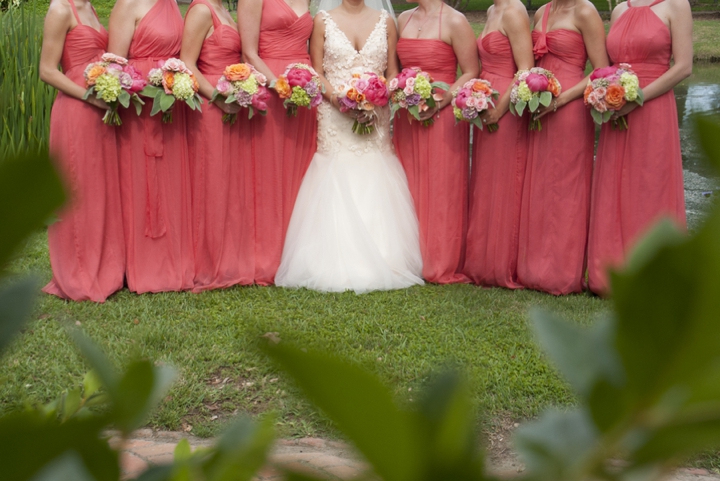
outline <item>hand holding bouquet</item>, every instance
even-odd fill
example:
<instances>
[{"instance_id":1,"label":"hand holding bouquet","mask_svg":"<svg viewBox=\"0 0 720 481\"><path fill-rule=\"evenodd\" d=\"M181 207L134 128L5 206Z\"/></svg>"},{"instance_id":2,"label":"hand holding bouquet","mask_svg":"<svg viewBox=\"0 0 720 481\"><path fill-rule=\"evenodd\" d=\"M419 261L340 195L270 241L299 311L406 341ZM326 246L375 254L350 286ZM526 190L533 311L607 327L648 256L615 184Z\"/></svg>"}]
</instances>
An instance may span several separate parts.
<instances>
[{"instance_id":1,"label":"hand holding bouquet","mask_svg":"<svg viewBox=\"0 0 720 481\"><path fill-rule=\"evenodd\" d=\"M452 107L456 122L460 121L464 121L468 122L482 130L484 126L479 115L490 107L495 107L494 100L498 100L499 92L493 89L489 81L482 79L471 79L453 93ZM492 124L487 126L490 132L495 132L498 128L498 124Z\"/></svg>"},{"instance_id":2,"label":"hand holding bouquet","mask_svg":"<svg viewBox=\"0 0 720 481\"><path fill-rule=\"evenodd\" d=\"M312 67L302 63L295 63L288 66L284 73L279 76L274 86L280 97L284 100L283 104L286 110L288 116L297 116L298 107L315 108L322 102L322 94L325 90L318 74Z\"/></svg>"},{"instance_id":3,"label":"hand holding bouquet","mask_svg":"<svg viewBox=\"0 0 720 481\"><path fill-rule=\"evenodd\" d=\"M218 96L225 96L225 103L237 103L240 107L248 109L248 119L252 118L256 112L262 115L266 115L268 106L267 104L270 94L266 86L267 81L266 77L252 66L245 63L228 65L218 82L211 101L215 101ZM221 119L225 123L235 124L237 114L225 113Z\"/></svg>"},{"instance_id":4,"label":"hand holding bouquet","mask_svg":"<svg viewBox=\"0 0 720 481\"><path fill-rule=\"evenodd\" d=\"M99 99L107 103L110 107L103 117L103 123L111 125L121 125L118 109L120 105L128 109L131 102L135 105L137 114L140 115L143 103L137 94L145 87L146 83L140 72L132 66L128 65L128 61L124 58L108 53L104 53L100 61L89 64L85 69L84 74L87 90L82 99L87 99L93 94Z\"/></svg>"},{"instance_id":5,"label":"hand holding bouquet","mask_svg":"<svg viewBox=\"0 0 720 481\"><path fill-rule=\"evenodd\" d=\"M345 84L337 85L336 90L341 112L347 112L351 110L365 113L369 118L369 120L362 122L356 119L352 128L352 132L362 135L369 134L375 131L373 124L376 118L375 108L387 105L389 98L389 93L386 82L386 79L371 72L353 74L352 78Z\"/></svg>"},{"instance_id":6,"label":"hand holding bouquet","mask_svg":"<svg viewBox=\"0 0 720 481\"><path fill-rule=\"evenodd\" d=\"M407 109L409 114L417 120L421 120L420 113L435 107L437 102L442 101L442 94L438 93L437 89L449 90L449 85L443 82L433 82L432 76L416 67L411 68L404 68L397 77L390 81L389 87L391 104L391 118L400 109ZM423 126L428 127L434 123L433 117L421 121Z\"/></svg>"},{"instance_id":7,"label":"hand holding bouquet","mask_svg":"<svg viewBox=\"0 0 720 481\"><path fill-rule=\"evenodd\" d=\"M150 115L153 116L159 112L163 111L162 122L167 123L172 122L172 113L171 109L177 100L185 102L192 110L200 110L200 106L203 102L198 93L199 85L194 75L181 60L174 58L159 62L159 68L151 69L148 75L149 85L142 90L141 95L155 99Z\"/></svg>"},{"instance_id":8,"label":"hand holding bouquet","mask_svg":"<svg viewBox=\"0 0 720 481\"><path fill-rule=\"evenodd\" d=\"M609 121L615 112L619 111L627 102L635 102L642 107L644 99L643 93L639 86L639 79L629 64L622 63L617 66L611 66L593 70L584 93L584 104L591 107L591 114L595 122L600 125ZM628 128L627 119L623 116L613 121L612 127L623 130Z\"/></svg>"},{"instance_id":9,"label":"hand holding bouquet","mask_svg":"<svg viewBox=\"0 0 720 481\"><path fill-rule=\"evenodd\" d=\"M521 70L516 72L510 96L510 111L515 115L521 116L526 108L532 113L536 112L540 105L547 107L551 104L553 98L557 98L561 92L561 85L553 73L548 70L538 67L534 67L528 70ZM541 130L542 126L539 119L532 118L530 124L530 130Z\"/></svg>"}]
</instances>

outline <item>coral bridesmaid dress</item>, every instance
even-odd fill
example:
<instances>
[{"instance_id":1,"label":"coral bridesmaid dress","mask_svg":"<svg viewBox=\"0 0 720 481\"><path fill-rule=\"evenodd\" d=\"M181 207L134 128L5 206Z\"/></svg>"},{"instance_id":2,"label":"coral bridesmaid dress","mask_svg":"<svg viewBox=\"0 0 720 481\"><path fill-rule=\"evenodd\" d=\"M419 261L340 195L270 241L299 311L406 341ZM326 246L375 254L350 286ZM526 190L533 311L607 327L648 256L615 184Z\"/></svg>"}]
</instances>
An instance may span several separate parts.
<instances>
[{"instance_id":1,"label":"coral bridesmaid dress","mask_svg":"<svg viewBox=\"0 0 720 481\"><path fill-rule=\"evenodd\" d=\"M528 151L528 116L519 117L506 113L499 122L499 129L492 133L487 130L474 129L474 143L470 192L469 215L465 268L465 272L474 283L489 286L499 286L509 288L520 288L517 278L517 261L521 198ZM510 87L517 69L509 39L499 31L492 31L477 40L482 65L481 78L488 80L501 96Z\"/></svg>"},{"instance_id":2,"label":"coral bridesmaid dress","mask_svg":"<svg viewBox=\"0 0 720 481\"><path fill-rule=\"evenodd\" d=\"M116 149L116 128L102 123L102 110L59 92L51 112L49 147L69 189L70 203L59 214L59 220L48 228L48 239L53 279L43 290L47 293L77 301L89 300L102 303L109 295L122 288L125 266L125 256L119 186L118 159ZM104 27L99 31L80 22L73 0L68 0L78 24L66 35L61 62L62 70L69 79L84 87L84 70L89 63L96 61L107 49L108 35Z\"/></svg>"},{"instance_id":3,"label":"coral bridesmaid dress","mask_svg":"<svg viewBox=\"0 0 720 481\"><path fill-rule=\"evenodd\" d=\"M462 272L465 252L465 237L467 229L467 194L469 170L469 124L463 123L456 125L451 107L446 107L435 116L433 126L425 127L415 120L411 121L406 111L399 111L394 120L394 143L397 154L405 170L419 222L421 251L423 260L423 278L429 282L442 284L468 282L467 278ZM403 68L418 67L428 72L435 81L443 81L450 85L455 82L458 65L452 46L440 40L441 29L437 39L421 39L399 38L397 46L397 53Z\"/></svg>"},{"instance_id":4,"label":"coral bridesmaid dress","mask_svg":"<svg viewBox=\"0 0 720 481\"><path fill-rule=\"evenodd\" d=\"M192 289L194 265L192 245L190 179L186 133L185 105L174 106L172 123L162 124L160 114L150 118L152 99L146 99L146 104L140 117L136 116L133 109L126 110L122 117L123 123L118 136L123 214L127 252L127 283L130 290L139 293ZM179 56L183 30L183 20L175 0L158 0L137 26L129 50L129 63L145 75L162 60Z\"/></svg>"},{"instance_id":5,"label":"coral bridesmaid dress","mask_svg":"<svg viewBox=\"0 0 720 481\"><path fill-rule=\"evenodd\" d=\"M252 118L252 125L256 221L255 254L255 283L262 285L272 284L281 259L285 234L302 179L316 150L317 119L315 110L299 108L297 117L287 117L280 99L274 92L268 102L268 113L266 117ZM263 0L262 15L258 46L259 55L276 76L282 74L290 63L310 63L307 43L313 28L313 22L309 12L299 17L284 0Z\"/></svg>"},{"instance_id":6,"label":"coral bridesmaid dress","mask_svg":"<svg viewBox=\"0 0 720 481\"><path fill-rule=\"evenodd\" d=\"M641 236L661 217L670 217L684 230L686 223L682 163L676 104L671 90L633 110L627 117L628 131L612 130L608 123L603 126L599 143L594 173L588 254L589 287L594 292L603 294L608 292L607 268L621 266L628 251ZM671 32L650 7L663 1L657 0L650 6L634 7L629 0L628 8L612 26L607 39L608 53L613 63L629 63L637 74L642 89L668 70L672 53Z\"/></svg>"},{"instance_id":7,"label":"coral bridesmaid dress","mask_svg":"<svg viewBox=\"0 0 720 481\"><path fill-rule=\"evenodd\" d=\"M195 275L193 291L197 292L210 289L227 287L237 284L252 284L254 277L254 216L250 126L245 109L238 114L234 125L224 124L222 120L223 112L206 98L201 113L188 115L188 141L193 177L193 233L195 249ZM240 36L236 28L222 24L208 0L195 0L188 9L200 4L209 7L213 21L213 32L204 40L197 62L198 69L212 85L216 85L226 66L242 62Z\"/></svg>"},{"instance_id":8,"label":"coral bridesmaid dress","mask_svg":"<svg viewBox=\"0 0 720 481\"><path fill-rule=\"evenodd\" d=\"M524 286L558 295L583 291L584 278L594 140L594 125L581 97L558 110L542 118L542 129L531 136L522 200L519 238L518 281ZM551 3L547 3L542 22L542 32L532 31L536 64L553 72L564 88L569 88L583 79L587 56L582 34L562 28L546 33Z\"/></svg>"}]
</instances>

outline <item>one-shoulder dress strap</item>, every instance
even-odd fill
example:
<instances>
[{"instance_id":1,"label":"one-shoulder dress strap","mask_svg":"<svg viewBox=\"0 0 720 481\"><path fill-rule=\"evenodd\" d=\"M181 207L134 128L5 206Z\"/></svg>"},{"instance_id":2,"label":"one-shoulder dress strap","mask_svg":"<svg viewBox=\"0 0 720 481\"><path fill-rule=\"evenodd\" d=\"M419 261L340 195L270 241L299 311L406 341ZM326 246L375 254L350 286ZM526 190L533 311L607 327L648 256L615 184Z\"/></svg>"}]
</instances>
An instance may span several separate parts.
<instances>
[{"instance_id":1,"label":"one-shoulder dress strap","mask_svg":"<svg viewBox=\"0 0 720 481\"><path fill-rule=\"evenodd\" d=\"M549 17L550 10L552 5L552 2L550 2L546 4L544 14L543 12L542 24L541 29L542 33L547 33L547 25Z\"/></svg>"},{"instance_id":2,"label":"one-shoulder dress strap","mask_svg":"<svg viewBox=\"0 0 720 481\"><path fill-rule=\"evenodd\" d=\"M403 26L398 35L399 36L400 36L410 22L410 21L416 12L417 11L417 7L411 12L410 16L407 21Z\"/></svg>"},{"instance_id":3,"label":"one-shoulder dress strap","mask_svg":"<svg viewBox=\"0 0 720 481\"><path fill-rule=\"evenodd\" d=\"M68 0L69 3L71 7L73 13L75 17L77 22L79 25L83 25L83 23L81 21L75 5L74 0Z\"/></svg>"},{"instance_id":4,"label":"one-shoulder dress strap","mask_svg":"<svg viewBox=\"0 0 720 481\"><path fill-rule=\"evenodd\" d=\"M219 19L212 5L206 0L193 0L193 2L190 7L191 7L195 4L202 4L206 6L210 10L212 18L213 24L213 28L216 29L223 23Z\"/></svg>"}]
</instances>

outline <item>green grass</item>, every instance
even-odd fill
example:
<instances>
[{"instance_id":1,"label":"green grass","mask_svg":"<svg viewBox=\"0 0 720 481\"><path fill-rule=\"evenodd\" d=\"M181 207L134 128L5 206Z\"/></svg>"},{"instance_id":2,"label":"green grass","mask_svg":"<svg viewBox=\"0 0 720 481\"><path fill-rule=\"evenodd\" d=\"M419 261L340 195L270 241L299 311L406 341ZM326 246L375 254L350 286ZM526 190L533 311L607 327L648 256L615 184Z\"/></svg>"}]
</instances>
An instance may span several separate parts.
<instances>
[{"instance_id":1,"label":"green grass","mask_svg":"<svg viewBox=\"0 0 720 481\"><path fill-rule=\"evenodd\" d=\"M477 407L486 411L488 423L496 419L521 419L532 417L548 405L572 405L573 395L535 346L528 325L528 308L537 304L587 325L610 305L605 301L586 295L555 297L535 292L477 288L469 285L415 287L411 289L358 296L352 293L326 294L277 288L241 287L199 294L171 293L138 296L123 290L103 304L65 302L45 294L40 298L32 321L0 363L5 382L0 385L0 412L17 409L26 402L46 402L65 389L80 382L86 367L68 340L63 325L78 323L120 365L136 355L176 366L181 374L169 395L149 422L154 427L175 430L191 424L196 435L209 436L222 427L225 419L239 413L279 412L279 432L284 436L333 436L329 424L304 401L255 347L266 332L278 332L282 342L334 351L371 369L393 386L400 402L412 402L422 390L427 378L442 365L457 365L467 373L473 387ZM45 282L50 276L45 234L37 234L12 267L17 272L36 271Z\"/></svg>"},{"instance_id":2,"label":"green grass","mask_svg":"<svg viewBox=\"0 0 720 481\"><path fill-rule=\"evenodd\" d=\"M707 60L712 59L716 61L720 61L720 21L714 20L695 20L693 27L693 37L694 55L696 59L702 59Z\"/></svg>"}]
</instances>

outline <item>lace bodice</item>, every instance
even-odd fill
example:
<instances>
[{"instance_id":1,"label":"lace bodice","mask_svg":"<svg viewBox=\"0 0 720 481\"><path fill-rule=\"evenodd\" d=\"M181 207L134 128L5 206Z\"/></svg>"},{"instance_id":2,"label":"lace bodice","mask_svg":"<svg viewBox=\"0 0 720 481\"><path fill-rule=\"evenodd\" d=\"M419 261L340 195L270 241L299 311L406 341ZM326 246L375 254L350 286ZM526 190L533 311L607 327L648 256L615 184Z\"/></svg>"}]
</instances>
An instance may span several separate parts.
<instances>
[{"instance_id":1,"label":"lace bodice","mask_svg":"<svg viewBox=\"0 0 720 481\"><path fill-rule=\"evenodd\" d=\"M347 82L355 71L372 72L383 76L387 66L388 47L387 36L387 12L382 11L378 21L363 47L358 52L345 34L337 25L328 12L322 10L317 14L322 15L325 25L325 33L323 67L325 77L334 86ZM359 155L372 151L392 151L389 130L390 120L388 107L376 109L378 116L375 133L367 135L359 135L352 132L353 119L341 112L324 100L318 108L318 151L325 153L351 151Z\"/></svg>"}]
</instances>

